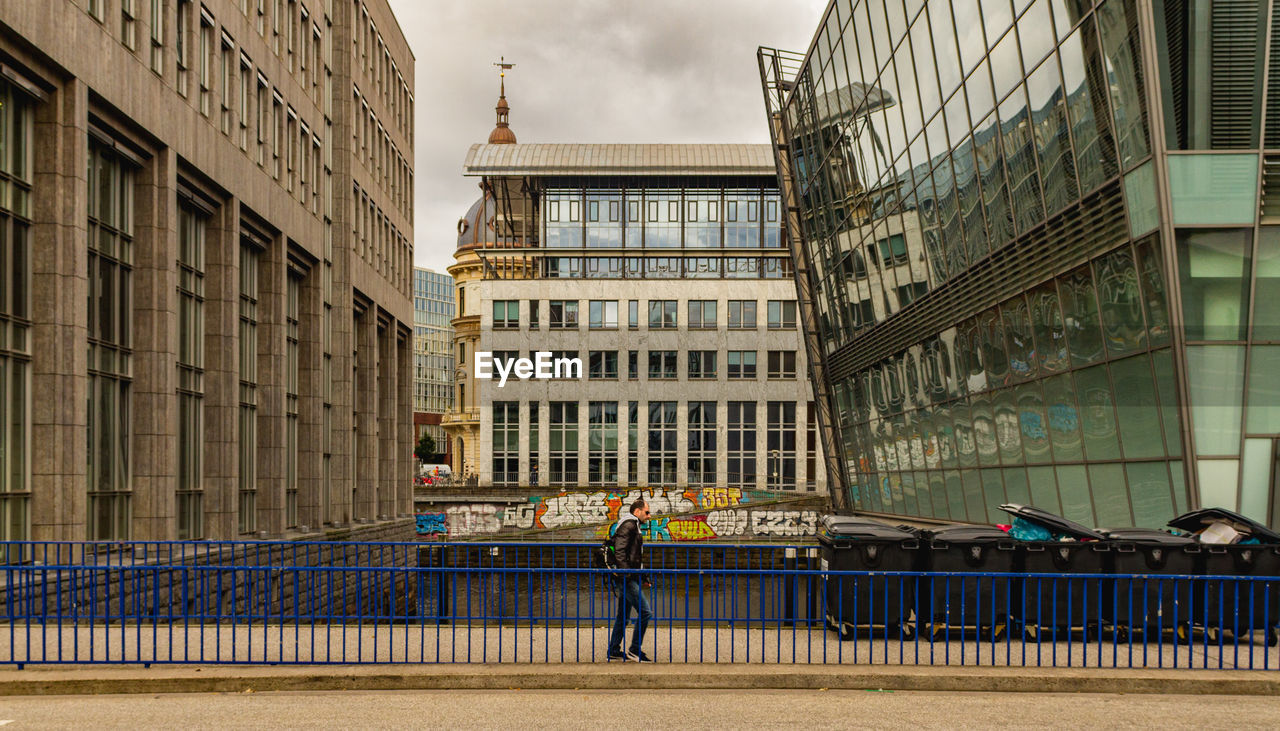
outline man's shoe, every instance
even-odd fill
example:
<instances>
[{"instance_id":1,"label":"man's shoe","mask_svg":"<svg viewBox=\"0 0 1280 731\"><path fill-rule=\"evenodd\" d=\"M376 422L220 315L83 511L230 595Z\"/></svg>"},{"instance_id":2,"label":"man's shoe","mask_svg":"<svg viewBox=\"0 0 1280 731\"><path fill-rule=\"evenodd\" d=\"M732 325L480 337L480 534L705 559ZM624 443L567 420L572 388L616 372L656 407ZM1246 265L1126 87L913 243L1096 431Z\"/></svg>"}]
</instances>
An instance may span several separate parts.
<instances>
[{"instance_id":1,"label":"man's shoe","mask_svg":"<svg viewBox=\"0 0 1280 731\"><path fill-rule=\"evenodd\" d=\"M624 662L631 659L629 655L619 652L610 651L607 655L607 661L620 660Z\"/></svg>"},{"instance_id":2,"label":"man's shoe","mask_svg":"<svg viewBox=\"0 0 1280 731\"><path fill-rule=\"evenodd\" d=\"M630 652L630 650L627 655L628 658L634 661L641 662L653 662L653 659L641 651Z\"/></svg>"}]
</instances>

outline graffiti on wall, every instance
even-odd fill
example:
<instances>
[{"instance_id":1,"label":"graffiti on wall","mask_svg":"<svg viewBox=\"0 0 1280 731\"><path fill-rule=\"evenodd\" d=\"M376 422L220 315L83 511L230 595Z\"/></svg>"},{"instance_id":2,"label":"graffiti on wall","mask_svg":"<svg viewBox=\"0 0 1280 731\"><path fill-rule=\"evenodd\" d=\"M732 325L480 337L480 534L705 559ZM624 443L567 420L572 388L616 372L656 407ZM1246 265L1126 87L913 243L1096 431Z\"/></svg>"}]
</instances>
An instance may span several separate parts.
<instances>
[{"instance_id":1,"label":"graffiti on wall","mask_svg":"<svg viewBox=\"0 0 1280 731\"><path fill-rule=\"evenodd\" d=\"M417 533L422 536L461 538L536 530L551 530L595 526L587 533L602 536L632 502L641 497L649 503L654 516L641 527L646 540L682 542L732 538L787 538L816 535L819 512L812 510L743 507L763 499L777 500L778 495L771 493L757 494L737 488L692 488L686 489L638 488L624 491L564 492L556 495L531 497L528 502L511 505L476 503L449 506L437 511L417 514Z\"/></svg>"}]
</instances>

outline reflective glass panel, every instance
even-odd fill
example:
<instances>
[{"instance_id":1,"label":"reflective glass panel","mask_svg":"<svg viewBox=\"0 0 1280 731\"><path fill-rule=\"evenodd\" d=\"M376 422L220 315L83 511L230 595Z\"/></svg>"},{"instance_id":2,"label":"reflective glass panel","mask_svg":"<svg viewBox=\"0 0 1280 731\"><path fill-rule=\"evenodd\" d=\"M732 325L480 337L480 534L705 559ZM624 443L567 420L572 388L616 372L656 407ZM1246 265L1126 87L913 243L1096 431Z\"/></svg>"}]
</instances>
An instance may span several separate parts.
<instances>
[{"instance_id":1,"label":"reflective glass panel","mask_svg":"<svg viewBox=\"0 0 1280 731\"><path fill-rule=\"evenodd\" d=\"M1097 525L1125 527L1135 524L1130 506L1123 465L1115 463L1089 465L1089 478L1096 514L1095 520Z\"/></svg>"},{"instance_id":2,"label":"reflective glass panel","mask_svg":"<svg viewBox=\"0 0 1280 731\"><path fill-rule=\"evenodd\" d=\"M1280 226L1261 226L1259 230L1259 238L1257 246L1256 278L1252 330L1253 338L1257 340L1280 341Z\"/></svg>"},{"instance_id":3,"label":"reflective glass panel","mask_svg":"<svg viewBox=\"0 0 1280 731\"><path fill-rule=\"evenodd\" d=\"M1170 192L1175 225L1215 224L1220 225L1252 225L1255 219L1258 164L1258 155L1253 153L1231 153L1213 154L1199 153L1169 155L1168 162Z\"/></svg>"},{"instance_id":4,"label":"reflective glass panel","mask_svg":"<svg viewBox=\"0 0 1280 731\"><path fill-rule=\"evenodd\" d=\"M1113 357L1135 351L1147 339L1136 271L1129 247L1124 247L1096 261L1095 276L1098 298L1101 308L1103 328L1108 352Z\"/></svg>"},{"instance_id":5,"label":"reflective glass panel","mask_svg":"<svg viewBox=\"0 0 1280 731\"><path fill-rule=\"evenodd\" d=\"M1163 462L1134 462L1125 465L1129 488L1129 496L1133 512L1133 526L1146 528L1161 529L1174 513L1167 464Z\"/></svg>"},{"instance_id":6,"label":"reflective glass panel","mask_svg":"<svg viewBox=\"0 0 1280 731\"><path fill-rule=\"evenodd\" d=\"M1250 349L1249 379L1246 403L1248 408L1246 417L1247 431L1252 434L1280 434L1280 346L1255 345Z\"/></svg>"},{"instance_id":7,"label":"reflective glass panel","mask_svg":"<svg viewBox=\"0 0 1280 731\"><path fill-rule=\"evenodd\" d=\"M1101 365L1075 372L1076 393L1082 418L1081 422L1087 458L1092 460L1120 458L1120 452L1116 429L1113 395L1106 368Z\"/></svg>"},{"instance_id":8,"label":"reflective glass panel","mask_svg":"<svg viewBox=\"0 0 1280 731\"><path fill-rule=\"evenodd\" d=\"M1188 376L1196 450L1199 455L1237 455L1240 448L1241 408L1244 368L1244 346L1188 346L1187 350Z\"/></svg>"},{"instance_id":9,"label":"reflective glass panel","mask_svg":"<svg viewBox=\"0 0 1280 731\"><path fill-rule=\"evenodd\" d=\"M1124 456L1129 459L1165 456L1161 432L1160 415L1148 355L1139 355L1111 363L1112 375L1115 387L1117 412Z\"/></svg>"},{"instance_id":10,"label":"reflective glass panel","mask_svg":"<svg viewBox=\"0 0 1280 731\"><path fill-rule=\"evenodd\" d=\"M1093 510L1090 498L1089 484L1085 466L1080 465L1057 466L1056 471L1062 506L1062 516L1088 526L1095 525Z\"/></svg>"},{"instance_id":11,"label":"reflective glass panel","mask_svg":"<svg viewBox=\"0 0 1280 731\"><path fill-rule=\"evenodd\" d=\"M1248 295L1248 278L1251 232L1243 229L1215 230L1194 229L1177 231L1177 243L1185 328L1187 340L1238 340L1244 337L1244 316L1247 311Z\"/></svg>"}]
</instances>

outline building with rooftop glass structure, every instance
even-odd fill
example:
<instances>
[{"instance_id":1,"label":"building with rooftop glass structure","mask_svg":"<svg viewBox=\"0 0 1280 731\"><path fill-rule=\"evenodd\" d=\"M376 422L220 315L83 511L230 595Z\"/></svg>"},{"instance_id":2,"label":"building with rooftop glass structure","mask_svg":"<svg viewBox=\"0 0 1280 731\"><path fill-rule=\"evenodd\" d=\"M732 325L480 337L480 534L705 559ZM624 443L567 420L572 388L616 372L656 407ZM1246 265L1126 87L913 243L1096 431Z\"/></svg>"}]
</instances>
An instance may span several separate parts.
<instances>
[{"instance_id":1,"label":"building with rooftop glass structure","mask_svg":"<svg viewBox=\"0 0 1280 731\"><path fill-rule=\"evenodd\" d=\"M459 222L455 263L448 268L456 283L455 402L443 425L452 439L454 473L483 485L507 485L822 490L825 485L799 331L790 256L783 247L781 208L769 145L558 144L518 143L506 122L506 96L498 104L498 123L487 143L470 147L462 170L480 185L480 197ZM581 370L562 378L487 380L475 377L476 353L491 353L494 360L531 359L540 351L581 362Z\"/></svg>"},{"instance_id":2,"label":"building with rooftop glass structure","mask_svg":"<svg viewBox=\"0 0 1280 731\"><path fill-rule=\"evenodd\" d=\"M1267 2L1153 2L1149 0L837 0L829 4L805 55L761 48L759 61L795 264L801 314L825 443L839 456L830 483L839 508L936 519L999 523L1001 502L1029 503L1088 524L1158 526L1189 507L1223 506L1272 525L1280 524L1276 443L1280 433L1280 72L1270 61L1280 58L1280 9Z\"/></svg>"}]
</instances>

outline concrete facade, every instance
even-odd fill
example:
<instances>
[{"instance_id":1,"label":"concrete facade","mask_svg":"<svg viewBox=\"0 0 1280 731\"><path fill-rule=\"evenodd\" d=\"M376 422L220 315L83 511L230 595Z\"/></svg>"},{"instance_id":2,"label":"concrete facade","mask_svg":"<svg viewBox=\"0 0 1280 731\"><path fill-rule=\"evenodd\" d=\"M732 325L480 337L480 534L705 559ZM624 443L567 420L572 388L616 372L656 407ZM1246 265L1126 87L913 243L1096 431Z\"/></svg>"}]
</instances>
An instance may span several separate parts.
<instances>
[{"instance_id":1,"label":"concrete facade","mask_svg":"<svg viewBox=\"0 0 1280 731\"><path fill-rule=\"evenodd\" d=\"M411 437L408 368L396 367L411 351L413 57L385 0L332 4L311 0L130 3L61 0L0 6L0 86L25 117L10 132L29 153L30 212L10 211L5 225L23 225L29 241L30 309L12 320L30 332L29 350L4 355L22 371L31 398L3 437L30 455L24 466L13 449L4 451L4 473L22 469L20 489L5 491L5 538L46 540L277 537L410 513ZM376 479L377 501L353 502L354 465L371 448L382 458L359 468ZM352 353L385 398L354 399Z\"/></svg>"}]
</instances>

